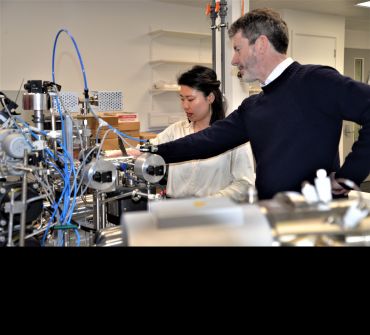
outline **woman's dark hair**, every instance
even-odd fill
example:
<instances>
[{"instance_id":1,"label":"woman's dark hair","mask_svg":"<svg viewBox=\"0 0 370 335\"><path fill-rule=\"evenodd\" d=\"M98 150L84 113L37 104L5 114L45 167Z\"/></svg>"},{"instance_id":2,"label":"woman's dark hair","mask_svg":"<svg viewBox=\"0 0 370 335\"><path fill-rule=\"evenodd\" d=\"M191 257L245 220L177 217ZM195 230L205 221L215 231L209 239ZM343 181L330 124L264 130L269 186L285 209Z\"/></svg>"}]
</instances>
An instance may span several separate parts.
<instances>
[{"instance_id":1,"label":"woman's dark hair","mask_svg":"<svg viewBox=\"0 0 370 335\"><path fill-rule=\"evenodd\" d=\"M215 71L207 67L196 65L188 71L180 75L177 81L179 85L184 85L195 89L203 93L204 96L207 97L213 92L215 98L212 104L212 114L210 124L214 123L215 121L220 120L225 118L225 111L226 107L224 103L222 94L219 87L220 86L220 82L217 78Z\"/></svg>"}]
</instances>

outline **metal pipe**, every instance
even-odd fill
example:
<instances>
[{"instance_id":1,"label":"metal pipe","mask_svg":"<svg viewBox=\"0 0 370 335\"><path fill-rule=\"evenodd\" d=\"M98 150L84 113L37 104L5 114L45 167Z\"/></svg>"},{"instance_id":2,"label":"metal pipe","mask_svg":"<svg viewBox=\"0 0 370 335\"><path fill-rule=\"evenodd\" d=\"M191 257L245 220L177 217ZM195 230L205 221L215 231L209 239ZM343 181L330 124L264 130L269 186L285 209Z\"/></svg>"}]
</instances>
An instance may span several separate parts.
<instances>
[{"instance_id":1,"label":"metal pipe","mask_svg":"<svg viewBox=\"0 0 370 335\"><path fill-rule=\"evenodd\" d=\"M107 194L103 193L101 195L101 225L100 223L101 229L107 228L106 227L106 206L104 202L106 195Z\"/></svg>"},{"instance_id":2,"label":"metal pipe","mask_svg":"<svg viewBox=\"0 0 370 335\"><path fill-rule=\"evenodd\" d=\"M36 196L38 197L31 198L26 201L27 204L40 200L46 199L47 197L46 195L42 195L40 196Z\"/></svg>"},{"instance_id":3,"label":"metal pipe","mask_svg":"<svg viewBox=\"0 0 370 335\"><path fill-rule=\"evenodd\" d=\"M65 118L65 126L66 144L66 148L69 153L72 158L73 156L73 145L74 147L73 140L73 123L72 118L68 115L66 113Z\"/></svg>"},{"instance_id":4,"label":"metal pipe","mask_svg":"<svg viewBox=\"0 0 370 335\"><path fill-rule=\"evenodd\" d=\"M216 30L217 28L216 23L217 15L218 15L215 9L216 9L216 0L212 0L211 2L210 9L211 9L210 14L211 22L212 42L212 67L215 72L216 70Z\"/></svg>"},{"instance_id":5,"label":"metal pipe","mask_svg":"<svg viewBox=\"0 0 370 335\"><path fill-rule=\"evenodd\" d=\"M14 196L15 194L14 189L11 189L11 193L10 210L9 216L8 235L8 241L7 246L13 246L13 240L12 242L13 234L13 225L14 215L13 211L14 205Z\"/></svg>"},{"instance_id":6,"label":"metal pipe","mask_svg":"<svg viewBox=\"0 0 370 335\"><path fill-rule=\"evenodd\" d=\"M51 118L51 129L53 133L54 135L56 131L56 122L55 113L53 108L50 108ZM53 149L55 157L57 157L57 140L55 137L52 142L53 142Z\"/></svg>"},{"instance_id":7,"label":"metal pipe","mask_svg":"<svg viewBox=\"0 0 370 335\"><path fill-rule=\"evenodd\" d=\"M97 190L94 194L94 224L96 231L99 231L100 229L100 194Z\"/></svg>"},{"instance_id":8,"label":"metal pipe","mask_svg":"<svg viewBox=\"0 0 370 335\"><path fill-rule=\"evenodd\" d=\"M101 202L104 204L117 200L130 196L134 195L132 194L137 190L135 190L122 194L109 198L102 200Z\"/></svg>"},{"instance_id":9,"label":"metal pipe","mask_svg":"<svg viewBox=\"0 0 370 335\"><path fill-rule=\"evenodd\" d=\"M225 30L227 26L225 19L227 14L227 1L225 0L221 0L220 3L220 13L219 13L221 20L220 29L221 27L221 80L222 90L223 96L225 93L225 77L226 79L225 70Z\"/></svg>"},{"instance_id":10,"label":"metal pipe","mask_svg":"<svg viewBox=\"0 0 370 335\"><path fill-rule=\"evenodd\" d=\"M27 201L27 172L25 172L23 176L22 183L22 196L21 200L22 204L22 208L20 220L20 233L19 244L21 247L25 246L25 241L26 221ZM24 150L24 166L28 166L28 154L27 150Z\"/></svg>"}]
</instances>

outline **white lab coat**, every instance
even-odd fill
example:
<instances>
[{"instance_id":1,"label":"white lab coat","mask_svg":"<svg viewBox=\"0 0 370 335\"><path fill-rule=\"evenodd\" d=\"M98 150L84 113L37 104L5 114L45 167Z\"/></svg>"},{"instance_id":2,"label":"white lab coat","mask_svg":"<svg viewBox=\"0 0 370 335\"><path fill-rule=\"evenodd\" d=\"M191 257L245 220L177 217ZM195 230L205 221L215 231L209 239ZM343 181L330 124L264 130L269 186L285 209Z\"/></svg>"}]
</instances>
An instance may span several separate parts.
<instances>
[{"instance_id":1,"label":"white lab coat","mask_svg":"<svg viewBox=\"0 0 370 335\"><path fill-rule=\"evenodd\" d=\"M178 198L191 197L220 196L228 196L235 200L241 200L245 197L249 185L254 183L255 178L253 164L251 157L251 150L249 145L245 144L217 156L208 159L187 161L188 162L174 163L169 165L169 170L167 186L167 194L171 197ZM193 123L186 120L182 120L171 125L162 132L158 134L156 138L149 140L152 144L156 145L172 141L190 134L194 133Z\"/></svg>"}]
</instances>

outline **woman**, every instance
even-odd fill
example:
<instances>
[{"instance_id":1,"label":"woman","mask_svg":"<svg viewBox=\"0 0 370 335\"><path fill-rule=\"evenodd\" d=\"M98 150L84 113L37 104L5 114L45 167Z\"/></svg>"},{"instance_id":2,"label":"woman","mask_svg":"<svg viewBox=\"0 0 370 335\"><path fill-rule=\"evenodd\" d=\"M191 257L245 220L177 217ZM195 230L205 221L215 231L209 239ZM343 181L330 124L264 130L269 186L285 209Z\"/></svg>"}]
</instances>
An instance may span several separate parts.
<instances>
[{"instance_id":1,"label":"woman","mask_svg":"<svg viewBox=\"0 0 370 335\"><path fill-rule=\"evenodd\" d=\"M182 163L170 164L169 168L167 186L167 195L173 198L215 196L227 196L239 201L245 198L249 185L254 184L254 175L253 166L249 158L248 150L246 144L218 156L207 159L189 161ZM184 73L177 79L180 87L180 96L182 107L186 114L187 119L173 124L168 127L155 138L149 141L155 145L168 142L205 129L218 120L225 118L225 109L222 94L219 88L220 84L215 73L212 69L201 66L195 66L190 70Z\"/></svg>"}]
</instances>

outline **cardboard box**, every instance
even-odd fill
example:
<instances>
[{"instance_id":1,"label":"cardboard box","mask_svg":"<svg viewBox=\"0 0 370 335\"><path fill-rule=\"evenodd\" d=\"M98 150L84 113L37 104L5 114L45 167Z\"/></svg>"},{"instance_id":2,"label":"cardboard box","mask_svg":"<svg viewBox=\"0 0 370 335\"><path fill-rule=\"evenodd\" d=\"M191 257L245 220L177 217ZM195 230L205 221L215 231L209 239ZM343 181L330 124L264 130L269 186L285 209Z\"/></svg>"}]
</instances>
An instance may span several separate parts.
<instances>
[{"instance_id":1,"label":"cardboard box","mask_svg":"<svg viewBox=\"0 0 370 335\"><path fill-rule=\"evenodd\" d=\"M99 131L98 138L101 139L103 138L105 134L109 129L108 127L101 127ZM112 131L110 131L107 135L107 137L105 138L110 139L117 138L117 135ZM92 137L95 138L96 138L97 129L93 129L92 132Z\"/></svg>"},{"instance_id":2,"label":"cardboard box","mask_svg":"<svg viewBox=\"0 0 370 335\"><path fill-rule=\"evenodd\" d=\"M136 120L132 117L129 121L125 117L121 117L123 113L105 112L101 112L96 114L113 127L117 129L121 132L125 134L135 138L140 139L140 122ZM106 137L102 149L105 150L119 150L119 139L117 135L111 130ZM79 115L76 116L77 119L86 119L89 127L92 132L92 139L95 140L99 123L92 114L85 115L87 116ZM101 141L109 128L105 126L100 128L98 137ZM132 146L136 147L140 142L130 139L125 139ZM124 143L125 148L130 146L128 144Z\"/></svg>"},{"instance_id":3,"label":"cardboard box","mask_svg":"<svg viewBox=\"0 0 370 335\"><path fill-rule=\"evenodd\" d=\"M139 137L140 122L136 121L137 122L131 121L119 122L119 113L109 113L106 112L102 113L98 113L99 118L100 117L110 125L115 128L122 132L135 137ZM95 138L97 131L99 127L99 122L95 119L93 115L90 114L86 116L78 115L75 117L78 119L86 119L89 127L92 132L92 137ZM102 139L104 135L109 128L105 126L100 128L98 138ZM106 139L113 139L118 136L113 132L109 132ZM134 136L129 133L130 131L135 131Z\"/></svg>"},{"instance_id":4,"label":"cardboard box","mask_svg":"<svg viewBox=\"0 0 370 335\"><path fill-rule=\"evenodd\" d=\"M157 133L149 132L140 132L140 139L144 140L148 140L156 137L157 135Z\"/></svg>"},{"instance_id":5,"label":"cardboard box","mask_svg":"<svg viewBox=\"0 0 370 335\"><path fill-rule=\"evenodd\" d=\"M120 113L116 113L103 112L97 113L98 116L109 124L116 128L118 128L119 124L134 123L136 124L128 127L137 127L137 125L140 129L140 122L136 121L137 122L132 122L132 119L126 121L120 117ZM92 129L94 129L98 128L99 123L98 122L92 114L89 114L85 116L81 115L77 115L76 118L81 120L82 119L86 119L88 123L88 126ZM122 125L123 129L126 125Z\"/></svg>"},{"instance_id":6,"label":"cardboard box","mask_svg":"<svg viewBox=\"0 0 370 335\"><path fill-rule=\"evenodd\" d=\"M105 139L104 144L103 142L102 150L118 150L119 148L118 139L116 138L114 139Z\"/></svg>"},{"instance_id":7,"label":"cardboard box","mask_svg":"<svg viewBox=\"0 0 370 335\"><path fill-rule=\"evenodd\" d=\"M129 121L131 122L122 122L118 123L117 129L119 129L121 131L139 131L140 127L140 122L133 122Z\"/></svg>"}]
</instances>

